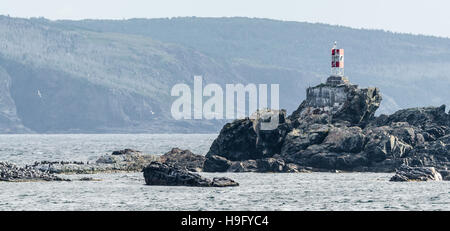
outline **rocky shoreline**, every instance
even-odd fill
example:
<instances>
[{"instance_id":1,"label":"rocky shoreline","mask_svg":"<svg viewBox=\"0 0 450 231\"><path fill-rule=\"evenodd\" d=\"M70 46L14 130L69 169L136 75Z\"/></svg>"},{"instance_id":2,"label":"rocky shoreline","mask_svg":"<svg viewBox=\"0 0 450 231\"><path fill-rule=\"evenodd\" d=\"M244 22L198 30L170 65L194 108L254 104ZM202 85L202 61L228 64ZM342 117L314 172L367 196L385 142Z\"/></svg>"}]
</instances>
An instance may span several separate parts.
<instances>
[{"instance_id":1,"label":"rocky shoreline","mask_svg":"<svg viewBox=\"0 0 450 231\"><path fill-rule=\"evenodd\" d=\"M8 163L0 163L0 181L31 181L35 180L56 181L64 181L56 174L86 174L124 172L143 172L147 185L176 185L210 187L238 186L237 182L227 178L206 179L193 172L259 172L290 173L323 171L328 172L397 172L391 181L409 181L450 180L450 114L445 112L445 106L403 109L391 115L374 116L382 100L381 94L378 88L370 88L360 89L346 80L339 83L334 76L329 82L307 89L307 97L291 115L287 116L285 110L275 111L266 110L257 112L255 117L236 120L225 125L205 156L195 154L188 150L174 148L163 155L152 155L129 149L120 150L99 157L94 163L41 161L22 168ZM263 125L274 119L278 121L277 126L269 130L263 129Z\"/></svg>"},{"instance_id":2,"label":"rocky shoreline","mask_svg":"<svg viewBox=\"0 0 450 231\"><path fill-rule=\"evenodd\" d=\"M101 156L93 163L88 163L73 161L43 161L21 167L14 164L0 162L0 181L17 182L44 181L72 181L63 177L63 175L80 174L115 173L122 172L143 172L144 178L147 185L185 186L208 187L222 187L237 186L240 184L233 180L225 177L215 177L212 179L205 178L193 172L201 172L202 170L205 157L201 155L197 155L188 150L182 150L178 148L174 148L161 156L157 155L145 154L137 150L127 149L112 152L111 154ZM78 181L99 181L90 177L81 177Z\"/></svg>"}]
</instances>

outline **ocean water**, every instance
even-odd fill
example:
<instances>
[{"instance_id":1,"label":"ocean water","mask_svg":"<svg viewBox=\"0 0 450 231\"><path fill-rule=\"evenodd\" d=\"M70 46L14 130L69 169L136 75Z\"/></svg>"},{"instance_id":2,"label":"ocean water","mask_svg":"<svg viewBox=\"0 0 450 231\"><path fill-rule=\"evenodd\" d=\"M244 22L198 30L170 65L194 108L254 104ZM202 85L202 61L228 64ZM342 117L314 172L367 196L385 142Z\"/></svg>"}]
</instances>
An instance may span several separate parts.
<instances>
[{"instance_id":1,"label":"ocean water","mask_svg":"<svg viewBox=\"0 0 450 231\"><path fill-rule=\"evenodd\" d=\"M72 175L66 177L73 179L89 176L102 181L44 182L27 182L23 183L0 182L0 210L450 210L450 182L416 182L406 183L388 182L393 174L367 173L300 173L296 174L284 173L280 174L266 173L200 173L207 177L226 176L234 179L240 183L240 187L220 188L172 187L162 186L147 186L141 173L120 173L116 174ZM174 147L187 148L196 153L205 154L217 134L206 134L117 135L113 134L103 135L92 135L0 135L0 161L14 162L22 165L40 160L95 160L98 156L118 149L131 148L154 154L162 154Z\"/></svg>"}]
</instances>

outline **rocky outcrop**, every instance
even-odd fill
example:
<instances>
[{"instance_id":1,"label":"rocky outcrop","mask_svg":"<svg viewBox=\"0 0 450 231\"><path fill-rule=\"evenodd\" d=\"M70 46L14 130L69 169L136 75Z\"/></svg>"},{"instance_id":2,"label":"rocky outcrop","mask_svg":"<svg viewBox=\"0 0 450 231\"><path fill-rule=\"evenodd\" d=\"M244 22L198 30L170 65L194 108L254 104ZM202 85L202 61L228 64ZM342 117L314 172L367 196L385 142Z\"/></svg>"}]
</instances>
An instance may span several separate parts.
<instances>
[{"instance_id":1,"label":"rocky outcrop","mask_svg":"<svg viewBox=\"0 0 450 231\"><path fill-rule=\"evenodd\" d=\"M183 186L206 187L219 187L238 186L238 183L228 178L224 177L210 179L203 177L198 174L192 173L186 170L162 163L158 162L153 162L142 170L147 185L154 185L177 186Z\"/></svg>"},{"instance_id":2,"label":"rocky outcrop","mask_svg":"<svg viewBox=\"0 0 450 231\"><path fill-rule=\"evenodd\" d=\"M406 165L402 165L398 170L397 168L396 174L389 180L392 181L402 182L407 181L441 181L442 177L440 173L436 171L434 167L410 167Z\"/></svg>"},{"instance_id":3,"label":"rocky outcrop","mask_svg":"<svg viewBox=\"0 0 450 231\"><path fill-rule=\"evenodd\" d=\"M70 181L70 180L59 177L47 172L40 171L36 169L29 166L24 167L20 167L14 164L4 162L0 162L0 181L20 182L29 181Z\"/></svg>"},{"instance_id":4,"label":"rocky outcrop","mask_svg":"<svg viewBox=\"0 0 450 231\"><path fill-rule=\"evenodd\" d=\"M403 164L415 167L433 166L439 171L448 169L450 157L450 115L445 112L445 106L407 109L399 111L391 115L382 115L378 117L373 116L381 101L381 95L377 88L360 89L353 85L345 82L341 84L324 84L308 89L307 98L292 115L286 117L285 111L281 111L278 126L271 130L265 130L257 129L261 119L246 118L226 124L213 144L206 156L204 171L211 172L222 172L226 171L241 172L251 171L256 172L328 171L342 170L352 171L393 172Z\"/></svg>"},{"instance_id":5,"label":"rocky outcrop","mask_svg":"<svg viewBox=\"0 0 450 231\"><path fill-rule=\"evenodd\" d=\"M394 122L407 122L409 125L419 127L423 129L429 129L432 134L432 135L436 135L443 134L441 130L446 128L437 129L433 131L435 129L430 129L432 127L441 126L446 127L450 126L450 116L445 111L446 105L442 105L439 107L434 107L412 108L400 110L391 115L382 115L375 119L371 121L371 124L378 126L384 126L392 124Z\"/></svg>"},{"instance_id":6,"label":"rocky outcrop","mask_svg":"<svg viewBox=\"0 0 450 231\"><path fill-rule=\"evenodd\" d=\"M257 136L256 132L254 128L254 121L249 118L246 118L241 120L237 120L231 123L227 123L222 129L219 136L212 144L209 151L206 156L207 158L214 155L218 156L222 156L229 160L244 160L260 158L257 154L256 145ZM208 168L206 162L204 167Z\"/></svg>"},{"instance_id":7,"label":"rocky outcrop","mask_svg":"<svg viewBox=\"0 0 450 231\"><path fill-rule=\"evenodd\" d=\"M294 121L315 115L325 114L330 117L326 119L332 120L334 122L344 121L356 125L366 123L373 118L376 111L380 105L382 98L378 88L371 88L359 89L356 85L352 85L348 83L337 85L331 83L330 80L331 76L326 83L313 87L307 89L307 98L289 118L290 120Z\"/></svg>"},{"instance_id":8,"label":"rocky outcrop","mask_svg":"<svg viewBox=\"0 0 450 231\"><path fill-rule=\"evenodd\" d=\"M30 167L46 172L57 174L89 174L105 172L139 172L146 166L153 161L157 161L161 158L155 155L145 154L135 150L127 149L119 151L115 151L110 155L104 155L99 157L95 162L95 163L71 161L46 161L36 162L32 165Z\"/></svg>"},{"instance_id":9,"label":"rocky outcrop","mask_svg":"<svg viewBox=\"0 0 450 231\"><path fill-rule=\"evenodd\" d=\"M207 159L213 158L218 159L214 156L220 156L232 161L240 161L244 160L265 158L273 156L273 153L279 153L284 137L289 129L290 124L286 123L286 113L283 109L282 111L266 111L255 118L247 118L228 123L223 127L218 138L212 144L209 151L206 155ZM271 123L268 121L273 117L264 117L267 114L279 117L276 129L266 130L260 128L265 123ZM210 163L216 163L213 161L209 161L204 165L208 169Z\"/></svg>"},{"instance_id":10,"label":"rocky outcrop","mask_svg":"<svg viewBox=\"0 0 450 231\"><path fill-rule=\"evenodd\" d=\"M185 168L189 171L195 172L199 172L202 171L205 159L205 156L199 155L193 153L189 150L183 150L178 148L174 148L160 157L160 162L175 166L175 167L180 168Z\"/></svg>"},{"instance_id":11,"label":"rocky outcrop","mask_svg":"<svg viewBox=\"0 0 450 231\"><path fill-rule=\"evenodd\" d=\"M206 156L206 159L204 163L203 171L208 172L225 172L232 166L233 162L229 160L224 157L216 155L212 155L210 154Z\"/></svg>"}]
</instances>

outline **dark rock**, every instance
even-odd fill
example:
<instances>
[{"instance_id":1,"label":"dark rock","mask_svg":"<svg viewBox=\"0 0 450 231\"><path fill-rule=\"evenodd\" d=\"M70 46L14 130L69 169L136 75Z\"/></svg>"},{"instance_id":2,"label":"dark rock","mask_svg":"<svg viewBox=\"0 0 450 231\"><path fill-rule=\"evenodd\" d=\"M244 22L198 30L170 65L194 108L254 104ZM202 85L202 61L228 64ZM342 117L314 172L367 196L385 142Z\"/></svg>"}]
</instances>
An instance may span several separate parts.
<instances>
[{"instance_id":1,"label":"dark rock","mask_svg":"<svg viewBox=\"0 0 450 231\"><path fill-rule=\"evenodd\" d=\"M229 169L232 164L232 162L228 160L224 157L219 156L215 155L210 155L209 157L208 155L204 163L203 171L208 172L225 172Z\"/></svg>"},{"instance_id":2,"label":"dark rock","mask_svg":"<svg viewBox=\"0 0 450 231\"><path fill-rule=\"evenodd\" d=\"M335 153L319 153L314 155L306 162L308 165L309 166L321 169L336 169L337 154Z\"/></svg>"},{"instance_id":3,"label":"dark rock","mask_svg":"<svg viewBox=\"0 0 450 231\"><path fill-rule=\"evenodd\" d=\"M97 179L90 177L83 177L77 180L82 181L101 181L101 179Z\"/></svg>"},{"instance_id":4,"label":"dark rock","mask_svg":"<svg viewBox=\"0 0 450 231\"><path fill-rule=\"evenodd\" d=\"M128 155L132 154L141 153L141 152L136 150L130 149L123 149L125 150L114 151L113 150L112 155Z\"/></svg>"},{"instance_id":5,"label":"dark rock","mask_svg":"<svg viewBox=\"0 0 450 231\"><path fill-rule=\"evenodd\" d=\"M236 120L231 123L227 123L222 129L217 139L215 139L211 146L209 151L206 155L207 159L214 155L224 157L229 160L235 161L242 160L255 159L259 157L257 152L256 145L257 135L253 125L253 121L247 117L246 119Z\"/></svg>"},{"instance_id":6,"label":"dark rock","mask_svg":"<svg viewBox=\"0 0 450 231\"><path fill-rule=\"evenodd\" d=\"M307 89L307 98L292 115L288 118L293 121L307 117L318 117L316 115L328 115L332 114L332 121L336 122L341 121L346 121L355 124L367 123L374 115L380 104L382 98L378 88L373 88L359 89L356 85L346 84L336 86L326 83L328 84L321 84Z\"/></svg>"},{"instance_id":7,"label":"dark rock","mask_svg":"<svg viewBox=\"0 0 450 231\"><path fill-rule=\"evenodd\" d=\"M353 124L361 124L368 123L370 119L374 117L376 111L379 107L382 99L380 92L378 88L369 88L363 89L351 88L348 92L347 96L347 100L339 111L338 110L334 116L333 114L333 121L337 121L342 120L351 122Z\"/></svg>"},{"instance_id":8,"label":"dark rock","mask_svg":"<svg viewBox=\"0 0 450 231\"><path fill-rule=\"evenodd\" d=\"M284 139L286 135L291 128L290 121L286 121L286 111L284 110L279 111L275 110L265 110L256 112L256 118L253 122L255 127L255 131L257 135L256 144L256 148L258 156L255 158L265 158L273 156L273 153L280 153L281 148ZM271 127L270 123L273 118L274 120L273 127Z\"/></svg>"},{"instance_id":9,"label":"dark rock","mask_svg":"<svg viewBox=\"0 0 450 231\"><path fill-rule=\"evenodd\" d=\"M331 129L322 144L329 146L329 150L335 152L345 152L356 153L361 152L363 147L364 135L361 128L357 127L340 127Z\"/></svg>"},{"instance_id":10,"label":"dark rock","mask_svg":"<svg viewBox=\"0 0 450 231\"><path fill-rule=\"evenodd\" d=\"M167 164L172 165L179 168L185 168L190 171L197 172L198 172L202 171L205 159L205 157L201 155L197 155L188 150L182 150L178 148L173 148L172 150L166 153L160 157L160 161Z\"/></svg>"},{"instance_id":11,"label":"dark rock","mask_svg":"<svg viewBox=\"0 0 450 231\"><path fill-rule=\"evenodd\" d=\"M287 163L284 167L284 172L289 173L293 173L306 172L310 172L310 171L296 164L292 163Z\"/></svg>"},{"instance_id":12,"label":"dark rock","mask_svg":"<svg viewBox=\"0 0 450 231\"><path fill-rule=\"evenodd\" d=\"M389 125L393 122L408 122L408 124L419 127L424 128L433 124L443 126L450 126L450 119L449 115L445 111L445 105L438 107L432 107L412 108L400 110L389 116L385 116L374 119L371 123L377 126L384 126Z\"/></svg>"},{"instance_id":13,"label":"dark rock","mask_svg":"<svg viewBox=\"0 0 450 231\"><path fill-rule=\"evenodd\" d=\"M388 158L402 158L406 157L413 148L412 146L404 142L396 136L392 135L399 130L394 130L390 127L386 126L380 127L370 127L365 129L366 138L365 142L366 144L364 150L367 154L369 159L374 162L380 162ZM412 142L413 137L402 138Z\"/></svg>"},{"instance_id":14,"label":"dark rock","mask_svg":"<svg viewBox=\"0 0 450 231\"><path fill-rule=\"evenodd\" d=\"M320 171L332 171L336 170L359 171L392 172L403 164L420 167L425 166L433 166L439 169L448 169L450 157L450 115L445 112L445 106L407 109L399 111L391 115L382 115L375 118L374 114L381 101L381 95L377 88L360 89L355 85L351 85L345 78L339 79L331 76L327 82L307 89L307 97L289 117L285 118L285 112L281 110L278 118L280 122L278 126L271 130L263 130L259 129L261 123L267 120L276 111L266 111L253 119L248 118L225 125L206 156L205 171L221 172L225 171L244 172L250 171L263 172L280 172L295 171L295 166L300 169L308 168Z\"/></svg>"},{"instance_id":15,"label":"dark rock","mask_svg":"<svg viewBox=\"0 0 450 231\"><path fill-rule=\"evenodd\" d=\"M211 146L209 151L206 156L206 159L213 155L220 156L232 161L239 161L244 160L265 158L270 157L275 153L279 153L285 136L290 128L290 126L285 119L286 113L283 109L280 111L258 111L253 118L248 118L234 121L234 122L226 124L222 129L218 137ZM274 129L266 130L265 126L267 126L273 116L278 117L278 124Z\"/></svg>"},{"instance_id":16,"label":"dark rock","mask_svg":"<svg viewBox=\"0 0 450 231\"><path fill-rule=\"evenodd\" d=\"M25 182L23 181L70 181L69 179L65 179L52 174L47 172L43 172L36 169L30 166L20 167L12 163L0 162L0 181Z\"/></svg>"},{"instance_id":17,"label":"dark rock","mask_svg":"<svg viewBox=\"0 0 450 231\"><path fill-rule=\"evenodd\" d=\"M212 180L203 177L198 174L192 173L182 169L162 163L158 162L153 162L142 170L144 175L145 181L147 185L155 185L178 186L184 186L207 187L217 187L238 186L238 183L228 178L223 177L219 178L215 178Z\"/></svg>"},{"instance_id":18,"label":"dark rock","mask_svg":"<svg viewBox=\"0 0 450 231\"><path fill-rule=\"evenodd\" d=\"M257 160L248 160L244 161L233 161L231 165L226 171L231 172L254 172L258 171L258 165L256 161Z\"/></svg>"},{"instance_id":19,"label":"dark rock","mask_svg":"<svg viewBox=\"0 0 450 231\"><path fill-rule=\"evenodd\" d=\"M436 171L434 167L410 167L406 165L402 165L398 170L397 168L396 174L389 180L392 181L441 181L442 177L440 173Z\"/></svg>"},{"instance_id":20,"label":"dark rock","mask_svg":"<svg viewBox=\"0 0 450 231\"><path fill-rule=\"evenodd\" d=\"M343 154L337 157L336 160L336 169L343 170L351 171L359 168L366 167L369 165L369 161L364 153L359 154L355 154L351 153L353 154Z\"/></svg>"},{"instance_id":21,"label":"dark rock","mask_svg":"<svg viewBox=\"0 0 450 231\"><path fill-rule=\"evenodd\" d=\"M226 177L214 177L212 181L212 182L211 186L216 187L226 187L235 186L239 186L239 183L238 183L231 179Z\"/></svg>"},{"instance_id":22,"label":"dark rock","mask_svg":"<svg viewBox=\"0 0 450 231\"><path fill-rule=\"evenodd\" d=\"M446 181L450 181L450 171L448 170L439 170L439 172L441 175L443 180Z\"/></svg>"},{"instance_id":23,"label":"dark rock","mask_svg":"<svg viewBox=\"0 0 450 231\"><path fill-rule=\"evenodd\" d=\"M285 164L284 160L280 159L272 158L263 158L265 159L261 159L257 160L258 171L261 172L285 172Z\"/></svg>"}]
</instances>

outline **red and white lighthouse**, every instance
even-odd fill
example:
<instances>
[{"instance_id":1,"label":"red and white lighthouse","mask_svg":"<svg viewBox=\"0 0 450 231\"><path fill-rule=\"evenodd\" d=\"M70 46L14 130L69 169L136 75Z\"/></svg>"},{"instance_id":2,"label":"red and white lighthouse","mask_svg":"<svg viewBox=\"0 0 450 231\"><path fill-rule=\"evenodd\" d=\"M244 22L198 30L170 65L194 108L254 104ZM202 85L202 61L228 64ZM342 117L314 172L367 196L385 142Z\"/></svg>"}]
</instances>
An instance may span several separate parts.
<instances>
[{"instance_id":1,"label":"red and white lighthouse","mask_svg":"<svg viewBox=\"0 0 450 231\"><path fill-rule=\"evenodd\" d=\"M339 76L343 77L344 75L344 49L338 49L337 46L337 42L335 42L333 47L331 51L332 60L331 61L331 76Z\"/></svg>"}]
</instances>

